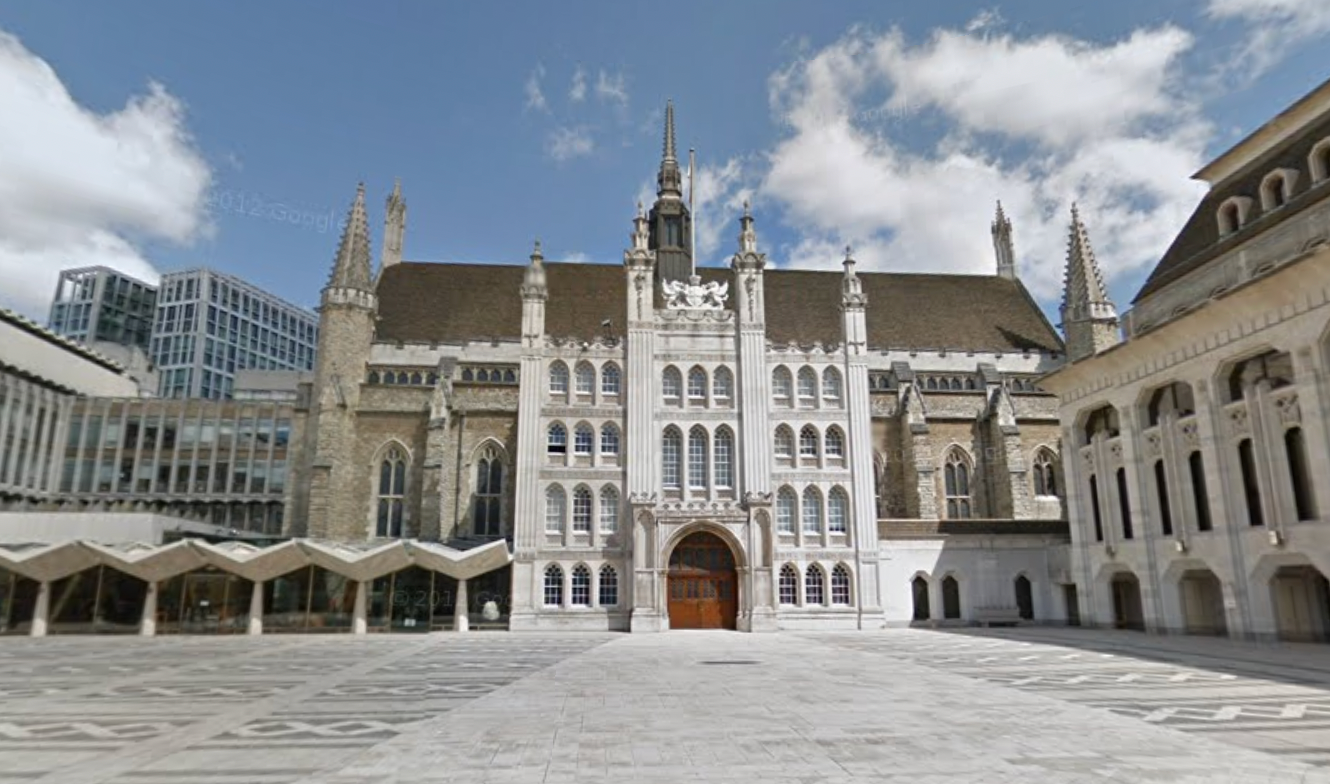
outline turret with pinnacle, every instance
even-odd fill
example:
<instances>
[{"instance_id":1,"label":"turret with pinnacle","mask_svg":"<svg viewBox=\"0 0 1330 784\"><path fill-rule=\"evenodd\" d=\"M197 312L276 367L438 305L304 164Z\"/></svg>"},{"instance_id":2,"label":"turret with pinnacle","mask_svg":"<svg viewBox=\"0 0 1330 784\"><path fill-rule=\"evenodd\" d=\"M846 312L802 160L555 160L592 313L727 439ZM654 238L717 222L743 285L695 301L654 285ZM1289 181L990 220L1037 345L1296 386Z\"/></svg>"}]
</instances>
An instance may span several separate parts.
<instances>
[{"instance_id":1,"label":"turret with pinnacle","mask_svg":"<svg viewBox=\"0 0 1330 784\"><path fill-rule=\"evenodd\" d=\"M1061 315L1068 357L1072 362L1096 354L1120 342L1119 322L1116 308L1107 295L1102 276L1084 224L1081 220L1077 206L1073 203L1069 233L1064 298L1061 308Z\"/></svg>"},{"instance_id":2,"label":"turret with pinnacle","mask_svg":"<svg viewBox=\"0 0 1330 784\"><path fill-rule=\"evenodd\" d=\"M1010 280L1016 280L1016 266L1011 222L1006 215L1000 201L997 204L995 217L991 227L996 259L996 274L1000 277Z\"/></svg>"},{"instance_id":3,"label":"turret with pinnacle","mask_svg":"<svg viewBox=\"0 0 1330 784\"><path fill-rule=\"evenodd\" d=\"M395 181L393 190L386 202L384 241L381 253L380 272L401 262L406 224L407 206L402 196L400 179Z\"/></svg>"}]
</instances>

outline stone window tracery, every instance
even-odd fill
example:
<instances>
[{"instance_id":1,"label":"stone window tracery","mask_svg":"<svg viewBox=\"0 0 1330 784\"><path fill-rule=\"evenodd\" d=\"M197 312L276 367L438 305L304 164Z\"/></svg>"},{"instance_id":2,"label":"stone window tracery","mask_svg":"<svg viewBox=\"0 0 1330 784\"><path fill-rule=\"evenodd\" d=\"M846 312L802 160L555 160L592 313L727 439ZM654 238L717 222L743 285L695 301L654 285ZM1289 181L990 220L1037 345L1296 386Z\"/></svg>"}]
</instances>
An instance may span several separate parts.
<instances>
[{"instance_id":1,"label":"stone window tracery","mask_svg":"<svg viewBox=\"0 0 1330 784\"><path fill-rule=\"evenodd\" d=\"M836 486L830 493L828 501L828 528L831 533L845 533L847 529L847 522L849 514L849 501L848 496L842 488Z\"/></svg>"},{"instance_id":2,"label":"stone window tracery","mask_svg":"<svg viewBox=\"0 0 1330 784\"><path fill-rule=\"evenodd\" d=\"M797 497L794 491L788 487L782 487L777 493L776 516L778 534L795 534L795 521L797 513Z\"/></svg>"},{"instance_id":3,"label":"stone window tracery","mask_svg":"<svg viewBox=\"0 0 1330 784\"><path fill-rule=\"evenodd\" d=\"M571 575L570 606L577 607L589 607L591 592L591 571L585 564L578 564L573 570Z\"/></svg>"},{"instance_id":4,"label":"stone window tracery","mask_svg":"<svg viewBox=\"0 0 1330 784\"><path fill-rule=\"evenodd\" d=\"M577 533L590 533L592 524L592 493L586 486L580 486L574 490L573 501L573 531Z\"/></svg>"},{"instance_id":5,"label":"stone window tracery","mask_svg":"<svg viewBox=\"0 0 1330 784\"><path fill-rule=\"evenodd\" d=\"M543 604L548 607L561 607L563 603L563 571L557 564L551 564L545 569L544 576Z\"/></svg>"},{"instance_id":6,"label":"stone window tracery","mask_svg":"<svg viewBox=\"0 0 1330 784\"><path fill-rule=\"evenodd\" d=\"M818 564L809 564L805 576L804 605L823 605L825 594L825 578L822 570Z\"/></svg>"},{"instance_id":7,"label":"stone window tracery","mask_svg":"<svg viewBox=\"0 0 1330 784\"><path fill-rule=\"evenodd\" d=\"M734 435L727 426L720 426L716 432L714 442L714 463L715 483L718 488L732 489L734 485Z\"/></svg>"},{"instance_id":8,"label":"stone window tracery","mask_svg":"<svg viewBox=\"0 0 1330 784\"><path fill-rule=\"evenodd\" d=\"M599 605L603 607L614 607L618 605L618 577L616 569L611 564L606 564L601 567L599 574Z\"/></svg>"},{"instance_id":9,"label":"stone window tracery","mask_svg":"<svg viewBox=\"0 0 1330 784\"><path fill-rule=\"evenodd\" d=\"M680 432L675 428L671 426L664 431L662 439L662 485L668 489L679 489L681 485L681 462L682 440Z\"/></svg>"},{"instance_id":10,"label":"stone window tracery","mask_svg":"<svg viewBox=\"0 0 1330 784\"><path fill-rule=\"evenodd\" d=\"M601 429L600 453L605 457L618 456L620 449L620 432L618 427L613 423L606 423Z\"/></svg>"},{"instance_id":11,"label":"stone window tracery","mask_svg":"<svg viewBox=\"0 0 1330 784\"><path fill-rule=\"evenodd\" d=\"M694 366L688 373L687 386L687 394L690 405L699 406L705 404L707 392L707 374L701 367Z\"/></svg>"},{"instance_id":12,"label":"stone window tracery","mask_svg":"<svg viewBox=\"0 0 1330 784\"><path fill-rule=\"evenodd\" d=\"M772 392L775 403L778 407L792 407L792 378L788 368L781 366L774 369L772 375Z\"/></svg>"},{"instance_id":13,"label":"stone window tracery","mask_svg":"<svg viewBox=\"0 0 1330 784\"><path fill-rule=\"evenodd\" d=\"M728 368L722 366L715 371L713 378L713 398L718 405L729 405L734 393L733 386L733 374Z\"/></svg>"},{"instance_id":14,"label":"stone window tracery","mask_svg":"<svg viewBox=\"0 0 1330 784\"><path fill-rule=\"evenodd\" d=\"M1057 483L1055 469L1055 459L1048 448L1041 448L1036 451L1033 466L1035 496L1057 496Z\"/></svg>"},{"instance_id":15,"label":"stone window tracery","mask_svg":"<svg viewBox=\"0 0 1330 784\"><path fill-rule=\"evenodd\" d=\"M698 424L690 430L688 449L688 484L690 489L706 489L708 485L707 478L707 462L708 440L706 430Z\"/></svg>"},{"instance_id":16,"label":"stone window tracery","mask_svg":"<svg viewBox=\"0 0 1330 784\"><path fill-rule=\"evenodd\" d=\"M566 496L562 488L557 485L552 485L546 490L545 507L545 529L547 533L562 533L566 516Z\"/></svg>"},{"instance_id":17,"label":"stone window tracery","mask_svg":"<svg viewBox=\"0 0 1330 784\"><path fill-rule=\"evenodd\" d=\"M614 397L620 395L621 385L621 372L616 363L606 363L602 370L601 377L601 392L603 396L610 397Z\"/></svg>"},{"instance_id":18,"label":"stone window tracery","mask_svg":"<svg viewBox=\"0 0 1330 784\"><path fill-rule=\"evenodd\" d=\"M567 366L562 362L557 360L550 365L549 376L549 391L552 396L567 396L569 380Z\"/></svg>"},{"instance_id":19,"label":"stone window tracery","mask_svg":"<svg viewBox=\"0 0 1330 784\"><path fill-rule=\"evenodd\" d=\"M844 564L837 564L831 573L831 604L844 606L852 604L850 572Z\"/></svg>"},{"instance_id":20,"label":"stone window tracery","mask_svg":"<svg viewBox=\"0 0 1330 784\"><path fill-rule=\"evenodd\" d=\"M781 461L792 461L794 452L794 440L793 431L787 425L781 425L776 428L774 444L774 454L777 459Z\"/></svg>"},{"instance_id":21,"label":"stone window tracery","mask_svg":"<svg viewBox=\"0 0 1330 784\"><path fill-rule=\"evenodd\" d=\"M802 529L807 534L817 534L821 532L822 518L822 497L815 487L810 486L804 490L802 502Z\"/></svg>"},{"instance_id":22,"label":"stone window tracery","mask_svg":"<svg viewBox=\"0 0 1330 784\"><path fill-rule=\"evenodd\" d=\"M601 531L607 533L617 533L619 514L619 494L615 486L607 485L601 489L600 498L599 523Z\"/></svg>"},{"instance_id":23,"label":"stone window tracery","mask_svg":"<svg viewBox=\"0 0 1330 784\"><path fill-rule=\"evenodd\" d=\"M944 487L948 519L966 519L972 517L972 503L970 481L971 468L968 458L959 448L953 448L948 454L944 469Z\"/></svg>"},{"instance_id":24,"label":"stone window tracery","mask_svg":"<svg viewBox=\"0 0 1330 784\"><path fill-rule=\"evenodd\" d=\"M679 405L682 393L682 378L680 372L677 368L670 366L665 369L662 375L662 396L666 404L671 405Z\"/></svg>"},{"instance_id":25,"label":"stone window tracery","mask_svg":"<svg viewBox=\"0 0 1330 784\"><path fill-rule=\"evenodd\" d=\"M804 461L816 461L819 454L819 437L817 429L811 425L806 425L800 430L799 445L800 458Z\"/></svg>"},{"instance_id":26,"label":"stone window tracery","mask_svg":"<svg viewBox=\"0 0 1330 784\"><path fill-rule=\"evenodd\" d=\"M399 447L393 446L384 455L379 465L378 498L377 502L375 536L380 537L400 538L403 534L405 505L407 461L405 454Z\"/></svg>"},{"instance_id":27,"label":"stone window tracery","mask_svg":"<svg viewBox=\"0 0 1330 784\"><path fill-rule=\"evenodd\" d=\"M487 446L476 463L473 499L473 532L480 536L498 536L501 532L501 522L502 500L504 493L504 466L499 453L495 447Z\"/></svg>"},{"instance_id":28,"label":"stone window tracery","mask_svg":"<svg viewBox=\"0 0 1330 784\"><path fill-rule=\"evenodd\" d=\"M832 407L839 407L842 399L842 378L839 370L834 367L828 367L823 371L822 386L822 395L825 402Z\"/></svg>"},{"instance_id":29,"label":"stone window tracery","mask_svg":"<svg viewBox=\"0 0 1330 784\"><path fill-rule=\"evenodd\" d=\"M799 407L804 408L811 408L815 407L818 394L818 380L817 375L811 367L804 367L799 370L797 391Z\"/></svg>"},{"instance_id":30,"label":"stone window tracery","mask_svg":"<svg viewBox=\"0 0 1330 784\"><path fill-rule=\"evenodd\" d=\"M799 595L799 573L792 564L786 563L781 568L779 575L779 601L781 605L794 606L798 604Z\"/></svg>"},{"instance_id":31,"label":"stone window tracery","mask_svg":"<svg viewBox=\"0 0 1330 784\"><path fill-rule=\"evenodd\" d=\"M580 423L575 427L574 434L574 454L578 456L590 456L593 451L595 439L595 432L591 425L584 423Z\"/></svg>"},{"instance_id":32,"label":"stone window tracery","mask_svg":"<svg viewBox=\"0 0 1330 784\"><path fill-rule=\"evenodd\" d=\"M825 455L830 459L837 462L842 461L845 455L845 445L844 434L838 427L833 425L827 429L824 446Z\"/></svg>"},{"instance_id":33,"label":"stone window tracery","mask_svg":"<svg viewBox=\"0 0 1330 784\"><path fill-rule=\"evenodd\" d=\"M566 429L562 423L556 422L550 425L547 432L547 454L552 455L562 455L566 454L567 448L567 433Z\"/></svg>"},{"instance_id":34,"label":"stone window tracery","mask_svg":"<svg viewBox=\"0 0 1330 784\"><path fill-rule=\"evenodd\" d=\"M595 371L591 364L587 362L580 362L576 367L575 374L576 372L575 383L576 393L580 396L589 396L594 393L595 383Z\"/></svg>"}]
</instances>

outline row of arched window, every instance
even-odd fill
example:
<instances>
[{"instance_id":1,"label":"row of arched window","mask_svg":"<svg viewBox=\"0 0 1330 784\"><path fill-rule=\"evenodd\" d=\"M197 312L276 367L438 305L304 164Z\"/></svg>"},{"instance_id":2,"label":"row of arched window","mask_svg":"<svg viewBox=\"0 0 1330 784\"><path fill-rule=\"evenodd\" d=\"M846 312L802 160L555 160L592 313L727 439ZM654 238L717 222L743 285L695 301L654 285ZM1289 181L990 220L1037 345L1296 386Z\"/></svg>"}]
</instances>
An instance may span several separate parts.
<instances>
[{"instance_id":1,"label":"row of arched window","mask_svg":"<svg viewBox=\"0 0 1330 784\"><path fill-rule=\"evenodd\" d=\"M567 427L561 422L555 421L547 427L547 455L560 460L570 453L576 457L590 457L596 454L603 458L618 458L621 447L621 431L617 424L610 422L603 424L600 429L598 439L596 429L589 423L583 422L576 424L573 429L571 446Z\"/></svg>"},{"instance_id":2,"label":"row of arched window","mask_svg":"<svg viewBox=\"0 0 1330 784\"><path fill-rule=\"evenodd\" d=\"M581 361L576 364L571 375L567 364L559 360L555 360L549 365L548 382L548 392L555 401L592 403L598 397L603 402L615 402L620 398L622 386L622 373L620 367L614 362L605 362L599 370L589 361Z\"/></svg>"},{"instance_id":3,"label":"row of arched window","mask_svg":"<svg viewBox=\"0 0 1330 784\"><path fill-rule=\"evenodd\" d=\"M435 386L438 381L438 374L434 372L405 370L399 371L374 369L369 372L367 378L367 383L373 385L424 386Z\"/></svg>"},{"instance_id":4,"label":"row of arched window","mask_svg":"<svg viewBox=\"0 0 1330 784\"><path fill-rule=\"evenodd\" d=\"M661 445L661 485L667 490L678 491L684 489L701 491L713 487L727 491L735 487L736 454L734 433L727 425L720 425L712 435L701 425L695 425L689 430L686 441L682 432L677 426L670 425L663 431Z\"/></svg>"},{"instance_id":5,"label":"row of arched window","mask_svg":"<svg viewBox=\"0 0 1330 784\"><path fill-rule=\"evenodd\" d=\"M823 434L815 425L807 424L800 429L797 442L797 463L805 465L815 465L823 461L831 465L838 465L843 463L845 456L845 433L836 425L829 426ZM776 428L774 440L774 455L778 463L792 466L796 461L796 443L794 431L790 426L782 424Z\"/></svg>"},{"instance_id":6,"label":"row of arched window","mask_svg":"<svg viewBox=\"0 0 1330 784\"><path fill-rule=\"evenodd\" d=\"M824 368L820 376L811 366L804 366L798 370L797 376L793 375L788 367L781 365L772 370L772 397L775 406L783 408L840 408L843 402L843 386L842 375L836 367L830 366Z\"/></svg>"},{"instance_id":7,"label":"row of arched window","mask_svg":"<svg viewBox=\"0 0 1330 784\"><path fill-rule=\"evenodd\" d=\"M920 377L918 385L926 390L949 391L974 391L980 388L973 376L948 376L928 375Z\"/></svg>"},{"instance_id":8,"label":"row of arched window","mask_svg":"<svg viewBox=\"0 0 1330 784\"><path fill-rule=\"evenodd\" d=\"M718 367L710 374L700 366L694 366L688 371L685 384L685 378L677 367L668 366L663 370L661 385L662 403L667 406L712 407L729 407L733 405L734 397L734 374L728 367L722 366Z\"/></svg>"},{"instance_id":9,"label":"row of arched window","mask_svg":"<svg viewBox=\"0 0 1330 784\"><path fill-rule=\"evenodd\" d=\"M1263 214L1269 214L1285 206L1292 198L1300 171L1289 168L1276 168L1263 178L1259 187L1260 208ZM1230 197L1220 204L1216 216L1221 239L1237 232L1252 220L1253 199L1239 195ZM1308 168L1311 175L1311 185L1315 187L1330 181L1330 137L1317 143L1310 152L1308 158Z\"/></svg>"},{"instance_id":10,"label":"row of arched window","mask_svg":"<svg viewBox=\"0 0 1330 784\"><path fill-rule=\"evenodd\" d=\"M545 531L550 534L561 534L570 529L575 534L589 534L595 524L600 532L609 534L617 532L620 513L620 494L616 487L608 484L603 486L597 497L587 485L579 485L573 489L570 507L568 495L562 486L553 483L545 491Z\"/></svg>"},{"instance_id":11,"label":"row of arched window","mask_svg":"<svg viewBox=\"0 0 1330 784\"><path fill-rule=\"evenodd\" d=\"M542 603L546 607L616 607L619 602L619 580L617 570L610 564L603 565L595 575L594 583L592 569L585 564L578 564L570 571L566 584L564 570L560 565L551 563L546 567L544 574Z\"/></svg>"},{"instance_id":12,"label":"row of arched window","mask_svg":"<svg viewBox=\"0 0 1330 784\"><path fill-rule=\"evenodd\" d=\"M461 370L460 377L461 382L517 384L517 371L511 368L465 367Z\"/></svg>"},{"instance_id":13,"label":"row of arched window","mask_svg":"<svg viewBox=\"0 0 1330 784\"><path fill-rule=\"evenodd\" d=\"M832 568L829 576L822 566L816 563L808 565L802 575L794 564L786 563L780 568L778 580L778 599L780 604L786 606L849 606L853 604L851 574L846 564L837 564Z\"/></svg>"},{"instance_id":14,"label":"row of arched window","mask_svg":"<svg viewBox=\"0 0 1330 784\"><path fill-rule=\"evenodd\" d=\"M850 512L849 496L841 486L832 487L824 499L821 490L815 486L807 486L800 497L790 486L783 486L777 491L775 508L777 533L781 535L794 536L798 530L811 535L820 535L825 531L831 534L843 534L847 532Z\"/></svg>"}]
</instances>

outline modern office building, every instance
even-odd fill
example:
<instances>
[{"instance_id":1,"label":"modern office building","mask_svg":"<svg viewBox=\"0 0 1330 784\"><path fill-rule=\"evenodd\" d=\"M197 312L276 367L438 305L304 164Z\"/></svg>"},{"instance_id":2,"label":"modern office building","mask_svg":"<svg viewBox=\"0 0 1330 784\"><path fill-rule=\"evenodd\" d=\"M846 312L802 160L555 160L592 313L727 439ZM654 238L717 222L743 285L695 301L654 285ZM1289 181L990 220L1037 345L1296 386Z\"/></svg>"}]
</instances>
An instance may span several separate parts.
<instances>
[{"instance_id":1,"label":"modern office building","mask_svg":"<svg viewBox=\"0 0 1330 784\"><path fill-rule=\"evenodd\" d=\"M313 371L318 334L318 315L278 298L243 280L204 267L165 274L160 284L149 352L160 373L159 396L229 399L235 391L235 375L240 369Z\"/></svg>"},{"instance_id":2,"label":"modern office building","mask_svg":"<svg viewBox=\"0 0 1330 784\"><path fill-rule=\"evenodd\" d=\"M63 270L60 275L47 326L53 332L85 344L91 344L101 341L147 350L150 342L158 288L103 265Z\"/></svg>"}]
</instances>

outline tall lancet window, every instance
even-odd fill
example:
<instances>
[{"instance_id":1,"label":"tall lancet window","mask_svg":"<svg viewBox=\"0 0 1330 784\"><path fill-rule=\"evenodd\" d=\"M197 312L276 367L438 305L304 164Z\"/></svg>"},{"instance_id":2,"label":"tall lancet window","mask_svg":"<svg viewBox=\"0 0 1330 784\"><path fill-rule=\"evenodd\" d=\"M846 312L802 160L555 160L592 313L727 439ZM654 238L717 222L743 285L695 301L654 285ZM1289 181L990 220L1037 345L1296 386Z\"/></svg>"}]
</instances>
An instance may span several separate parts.
<instances>
[{"instance_id":1,"label":"tall lancet window","mask_svg":"<svg viewBox=\"0 0 1330 784\"><path fill-rule=\"evenodd\" d=\"M501 531L501 505L503 494L504 474L503 465L498 452L493 446L489 446L482 452L475 469L475 491L473 495L473 532L479 536L499 536Z\"/></svg>"},{"instance_id":2,"label":"tall lancet window","mask_svg":"<svg viewBox=\"0 0 1330 784\"><path fill-rule=\"evenodd\" d=\"M970 484L970 464L964 453L958 448L953 448L948 455L944 470L945 497L947 509L947 518L952 519L963 519L972 517L972 504Z\"/></svg>"},{"instance_id":3,"label":"tall lancet window","mask_svg":"<svg viewBox=\"0 0 1330 784\"><path fill-rule=\"evenodd\" d=\"M714 442L714 463L715 483L718 488L729 489L734 488L734 437L728 427L722 425L716 432Z\"/></svg>"},{"instance_id":4,"label":"tall lancet window","mask_svg":"<svg viewBox=\"0 0 1330 784\"><path fill-rule=\"evenodd\" d=\"M691 489L705 489L708 485L708 461L707 457L708 447L706 430L699 425L692 428L689 434L688 457L688 484Z\"/></svg>"},{"instance_id":5,"label":"tall lancet window","mask_svg":"<svg viewBox=\"0 0 1330 784\"><path fill-rule=\"evenodd\" d=\"M395 446L387 451L379 465L378 497L375 536L400 538L403 531L406 473L406 458L404 452Z\"/></svg>"},{"instance_id":6,"label":"tall lancet window","mask_svg":"<svg viewBox=\"0 0 1330 784\"><path fill-rule=\"evenodd\" d=\"M663 434L662 441L662 485L668 489L679 489L681 485L681 462L682 438L680 433L675 427L667 427Z\"/></svg>"}]
</instances>

